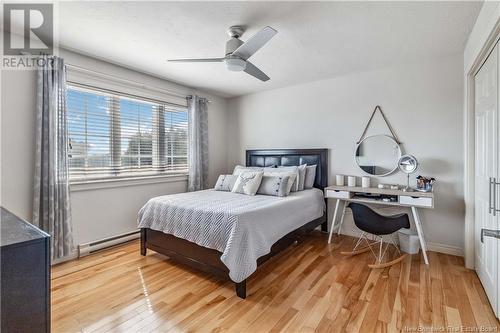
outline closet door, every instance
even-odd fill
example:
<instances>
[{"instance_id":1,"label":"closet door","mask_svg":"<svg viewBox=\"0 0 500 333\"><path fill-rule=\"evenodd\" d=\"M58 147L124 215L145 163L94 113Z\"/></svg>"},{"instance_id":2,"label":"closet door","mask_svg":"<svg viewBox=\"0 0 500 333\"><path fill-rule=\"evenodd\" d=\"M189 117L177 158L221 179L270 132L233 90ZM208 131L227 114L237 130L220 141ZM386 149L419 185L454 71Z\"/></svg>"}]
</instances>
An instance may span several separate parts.
<instances>
[{"instance_id":1,"label":"closet door","mask_svg":"<svg viewBox=\"0 0 500 333\"><path fill-rule=\"evenodd\" d=\"M500 211L500 194L497 183L500 182L498 163L499 150L498 139L499 118L498 105L498 69L498 44L475 76L475 155L475 253L476 257L475 264L477 273L482 283L494 311L498 315L498 293L499 239L495 238L495 231L500 229L498 224Z\"/></svg>"}]
</instances>

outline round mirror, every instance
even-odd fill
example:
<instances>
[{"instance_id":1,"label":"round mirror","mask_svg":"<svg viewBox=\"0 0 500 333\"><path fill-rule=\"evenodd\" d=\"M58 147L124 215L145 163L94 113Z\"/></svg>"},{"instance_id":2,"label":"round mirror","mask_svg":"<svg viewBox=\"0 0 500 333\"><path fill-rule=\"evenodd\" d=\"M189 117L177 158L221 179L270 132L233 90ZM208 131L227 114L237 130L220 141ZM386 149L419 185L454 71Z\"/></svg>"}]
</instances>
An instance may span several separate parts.
<instances>
[{"instance_id":1,"label":"round mirror","mask_svg":"<svg viewBox=\"0 0 500 333\"><path fill-rule=\"evenodd\" d=\"M399 160L398 165L400 170L404 173L409 174L413 173L417 170L418 166L418 162L416 158L412 155L403 155Z\"/></svg>"},{"instance_id":2,"label":"round mirror","mask_svg":"<svg viewBox=\"0 0 500 333\"><path fill-rule=\"evenodd\" d=\"M371 175L380 176L385 176L390 174L398 168L398 162L401 156L401 150L399 145L394 138L386 135L375 135L364 138L357 146L355 156L357 165L365 172Z\"/></svg>"}]
</instances>

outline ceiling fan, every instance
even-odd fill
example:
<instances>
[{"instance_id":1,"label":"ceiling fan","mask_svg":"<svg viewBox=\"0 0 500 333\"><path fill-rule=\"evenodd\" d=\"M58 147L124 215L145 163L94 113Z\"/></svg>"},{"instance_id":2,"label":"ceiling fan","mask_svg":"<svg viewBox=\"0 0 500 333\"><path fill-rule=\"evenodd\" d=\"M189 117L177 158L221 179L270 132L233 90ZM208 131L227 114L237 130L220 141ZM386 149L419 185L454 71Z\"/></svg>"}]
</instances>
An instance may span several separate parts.
<instances>
[{"instance_id":1,"label":"ceiling fan","mask_svg":"<svg viewBox=\"0 0 500 333\"><path fill-rule=\"evenodd\" d=\"M270 40L277 32L276 30L268 26L265 27L245 42L239 39L243 34L246 29L242 26L231 26L227 32L231 38L231 39L226 42L226 48L225 57L219 58L193 59L172 59L167 61L172 62L225 62L227 69L231 71L243 71L263 81L268 81L270 78L263 72L249 61L247 60Z\"/></svg>"}]
</instances>

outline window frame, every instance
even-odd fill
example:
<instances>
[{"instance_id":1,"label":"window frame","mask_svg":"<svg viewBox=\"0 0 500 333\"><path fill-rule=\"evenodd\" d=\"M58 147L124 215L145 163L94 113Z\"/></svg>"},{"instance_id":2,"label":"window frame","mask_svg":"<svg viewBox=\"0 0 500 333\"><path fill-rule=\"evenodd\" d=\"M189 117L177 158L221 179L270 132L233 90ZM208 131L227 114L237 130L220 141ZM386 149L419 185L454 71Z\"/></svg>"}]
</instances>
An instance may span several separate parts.
<instances>
[{"instance_id":1,"label":"window frame","mask_svg":"<svg viewBox=\"0 0 500 333\"><path fill-rule=\"evenodd\" d=\"M189 151L189 135L187 132L186 145L186 169L178 171L156 168L154 158L150 170L124 171L120 176L120 171L114 170L118 159L121 167L121 152L116 149L112 142L120 142L123 138L120 132L114 131L110 129L109 141L110 159L110 175L95 177L71 177L70 167L68 177L70 185L74 185L83 186L81 190L97 188L103 188L121 186L119 184L123 182L124 186L137 185L142 184L141 179L146 183L170 182L169 177L172 181L187 180L188 175ZM189 121L188 110L187 106L170 102L165 99L147 97L120 91L113 89L103 88L93 85L67 80L66 85L66 90L73 89L97 94L101 93L109 96L112 103L119 103L121 97L135 101L155 104L161 109L167 108L164 112L163 117L169 112L181 111L186 112L187 121ZM120 109L111 107L110 110L110 128L114 126L120 126ZM164 155L161 159L167 160L170 156L166 150ZM152 130L156 133L160 127L160 122L153 123L159 128ZM102 183L110 183L110 185L101 186ZM165 136L166 133L162 133L158 136ZM135 176L131 172L138 172ZM68 125L68 138L70 133ZM163 144L167 146L166 140Z\"/></svg>"}]
</instances>

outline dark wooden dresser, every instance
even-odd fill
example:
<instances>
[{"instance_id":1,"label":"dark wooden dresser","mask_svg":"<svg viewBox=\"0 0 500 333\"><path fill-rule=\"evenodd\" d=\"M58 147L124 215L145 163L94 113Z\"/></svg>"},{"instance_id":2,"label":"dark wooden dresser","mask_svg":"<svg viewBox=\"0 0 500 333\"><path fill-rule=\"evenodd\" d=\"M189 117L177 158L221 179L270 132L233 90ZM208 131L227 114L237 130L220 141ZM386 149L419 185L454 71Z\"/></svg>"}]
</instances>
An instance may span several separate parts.
<instances>
[{"instance_id":1,"label":"dark wooden dresser","mask_svg":"<svg viewBox=\"0 0 500 333\"><path fill-rule=\"evenodd\" d=\"M32 333L39 332L50 332L50 236L36 227L17 217L5 209L1 207L1 240L0 247L1 265L0 269L1 283L0 287L1 293L0 297L1 301L1 319L0 332L4 333L28 332Z\"/></svg>"}]
</instances>

